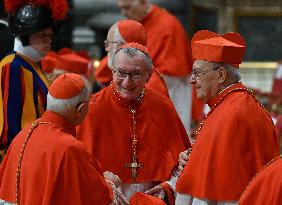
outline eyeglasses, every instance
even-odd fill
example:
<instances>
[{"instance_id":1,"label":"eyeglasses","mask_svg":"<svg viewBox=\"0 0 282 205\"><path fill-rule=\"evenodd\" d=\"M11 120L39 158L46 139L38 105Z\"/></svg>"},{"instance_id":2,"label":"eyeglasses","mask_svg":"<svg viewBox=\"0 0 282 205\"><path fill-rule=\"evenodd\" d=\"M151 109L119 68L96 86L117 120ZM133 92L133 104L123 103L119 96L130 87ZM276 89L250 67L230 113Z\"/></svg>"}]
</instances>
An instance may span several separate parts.
<instances>
[{"instance_id":1,"label":"eyeglasses","mask_svg":"<svg viewBox=\"0 0 282 205\"><path fill-rule=\"evenodd\" d=\"M132 80L138 80L142 79L145 74L138 72L132 72L128 73L123 71L119 69L113 69L113 73L117 79L118 78L120 80L124 80L127 76Z\"/></svg>"},{"instance_id":2,"label":"eyeglasses","mask_svg":"<svg viewBox=\"0 0 282 205\"><path fill-rule=\"evenodd\" d=\"M221 67L222 66L218 66L218 67L213 68L210 70L199 71L195 70L192 71L191 77L195 77L197 79L201 76L206 74L212 71L216 71L217 69Z\"/></svg>"},{"instance_id":3,"label":"eyeglasses","mask_svg":"<svg viewBox=\"0 0 282 205\"><path fill-rule=\"evenodd\" d=\"M105 49L106 48L111 44L117 44L122 45L122 43L117 41L109 41L107 38L104 42Z\"/></svg>"}]
</instances>

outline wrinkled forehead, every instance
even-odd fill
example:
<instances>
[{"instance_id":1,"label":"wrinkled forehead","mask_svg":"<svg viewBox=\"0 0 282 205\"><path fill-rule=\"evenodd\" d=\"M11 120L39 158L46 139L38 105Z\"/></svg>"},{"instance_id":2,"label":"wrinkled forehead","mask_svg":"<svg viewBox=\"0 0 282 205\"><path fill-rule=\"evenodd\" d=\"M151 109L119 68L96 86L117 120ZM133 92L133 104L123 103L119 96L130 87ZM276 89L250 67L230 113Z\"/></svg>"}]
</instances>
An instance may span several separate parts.
<instances>
[{"instance_id":1,"label":"wrinkled forehead","mask_svg":"<svg viewBox=\"0 0 282 205\"><path fill-rule=\"evenodd\" d=\"M144 54L140 51L139 50L133 55L127 53L122 49L118 51L117 51L114 56L114 66L118 66L125 67L128 65L128 67L146 67L146 63Z\"/></svg>"},{"instance_id":2,"label":"wrinkled forehead","mask_svg":"<svg viewBox=\"0 0 282 205\"><path fill-rule=\"evenodd\" d=\"M133 52L130 53L126 52L124 48L117 50L114 55L115 56L116 62L120 62L121 61L130 59L139 60L145 61L145 55L142 51L138 50L137 51L133 53Z\"/></svg>"}]
</instances>

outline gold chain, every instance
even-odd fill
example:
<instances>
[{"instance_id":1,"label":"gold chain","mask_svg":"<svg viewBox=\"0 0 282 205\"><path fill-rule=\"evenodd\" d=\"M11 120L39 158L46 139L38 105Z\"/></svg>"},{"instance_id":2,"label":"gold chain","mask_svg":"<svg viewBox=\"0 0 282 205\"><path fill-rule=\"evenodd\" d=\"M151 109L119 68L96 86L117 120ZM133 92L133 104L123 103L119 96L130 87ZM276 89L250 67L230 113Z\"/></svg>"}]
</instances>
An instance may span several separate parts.
<instances>
[{"instance_id":1,"label":"gold chain","mask_svg":"<svg viewBox=\"0 0 282 205\"><path fill-rule=\"evenodd\" d=\"M16 173L16 205L20 205L19 198L19 191L20 177L20 173L22 161L24 152L28 141L34 129L40 124L47 124L51 122L44 122L34 121L36 122L32 123L31 127L25 139L20 152L19 157Z\"/></svg>"},{"instance_id":2,"label":"gold chain","mask_svg":"<svg viewBox=\"0 0 282 205\"><path fill-rule=\"evenodd\" d=\"M121 98L119 96L119 92L116 87L115 89L112 83L110 85L112 89L115 96L117 97L118 101L119 101L130 109L132 106L130 106L123 102ZM143 99L145 95L145 87L141 92L138 98L134 104L135 108L138 104L141 104Z\"/></svg>"},{"instance_id":3,"label":"gold chain","mask_svg":"<svg viewBox=\"0 0 282 205\"><path fill-rule=\"evenodd\" d=\"M118 94L118 90L117 89L113 87L112 82L110 85L112 89L115 96L117 97L118 101L119 101L129 108L130 113L132 117L132 129L131 133L132 145L132 163L136 163L137 167L142 167L143 165L138 163L137 160L138 157L137 152L137 147L138 143L136 131L137 124L136 115L137 112L136 107L139 104L141 104L145 94L145 88L143 89L135 103L134 106L126 105L120 98ZM132 168L132 177L133 181L135 181L137 176L137 170L129 166L129 168Z\"/></svg>"}]
</instances>

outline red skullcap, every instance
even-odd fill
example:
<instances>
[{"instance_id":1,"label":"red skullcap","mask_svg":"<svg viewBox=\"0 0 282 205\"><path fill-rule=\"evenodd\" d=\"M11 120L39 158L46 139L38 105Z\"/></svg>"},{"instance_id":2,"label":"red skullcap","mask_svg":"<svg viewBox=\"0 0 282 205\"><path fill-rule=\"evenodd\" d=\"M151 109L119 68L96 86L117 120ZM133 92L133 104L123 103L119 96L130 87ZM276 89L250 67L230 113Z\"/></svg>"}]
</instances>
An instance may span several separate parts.
<instances>
[{"instance_id":1,"label":"red skullcap","mask_svg":"<svg viewBox=\"0 0 282 205\"><path fill-rule=\"evenodd\" d=\"M130 20L121 20L123 21L119 21L117 25L118 25L118 30L120 34L127 43L134 43L132 42L138 43L145 46L147 45L147 36L146 31L142 24L136 21Z\"/></svg>"},{"instance_id":2,"label":"red skullcap","mask_svg":"<svg viewBox=\"0 0 282 205\"><path fill-rule=\"evenodd\" d=\"M130 201L130 205L166 205L166 203L160 199L160 198L149 195L139 192L135 193L131 198Z\"/></svg>"},{"instance_id":3,"label":"red skullcap","mask_svg":"<svg viewBox=\"0 0 282 205\"><path fill-rule=\"evenodd\" d=\"M69 99L78 95L83 89L85 87L84 82L81 76L77 74L72 73L66 73L59 75L53 82L50 87L49 92L49 94L53 97L57 99Z\"/></svg>"},{"instance_id":4,"label":"red skullcap","mask_svg":"<svg viewBox=\"0 0 282 205\"><path fill-rule=\"evenodd\" d=\"M65 48L61 48L58 52L59 55L63 55L67 54L74 53L74 51L67 47L63 47Z\"/></svg>"},{"instance_id":5,"label":"red skullcap","mask_svg":"<svg viewBox=\"0 0 282 205\"><path fill-rule=\"evenodd\" d=\"M246 45L245 41L241 35L237 33L227 33L222 36L216 33L207 30L203 30L196 33L193 37L191 41L193 60L204 60L214 62L221 62L232 65L239 68L239 65L242 61L245 53Z\"/></svg>"},{"instance_id":6,"label":"red skullcap","mask_svg":"<svg viewBox=\"0 0 282 205\"><path fill-rule=\"evenodd\" d=\"M55 68L58 69L73 73L85 75L87 75L88 70L88 66L89 60L85 59L86 58L81 57L74 53L69 53L71 54L60 55L56 64Z\"/></svg>"},{"instance_id":7,"label":"red skullcap","mask_svg":"<svg viewBox=\"0 0 282 205\"><path fill-rule=\"evenodd\" d=\"M76 52L77 55L86 59L89 60L91 59L87 51L85 50L80 50Z\"/></svg>"},{"instance_id":8,"label":"red skullcap","mask_svg":"<svg viewBox=\"0 0 282 205\"><path fill-rule=\"evenodd\" d=\"M123 48L135 48L145 53L151 57L151 56L147 48L147 47L144 46L138 43L128 43L124 44L120 47Z\"/></svg>"},{"instance_id":9,"label":"red skullcap","mask_svg":"<svg viewBox=\"0 0 282 205\"><path fill-rule=\"evenodd\" d=\"M49 51L45 57L41 60L41 63L42 71L46 73L51 73L55 67L55 66L57 62L58 55L53 51Z\"/></svg>"}]
</instances>

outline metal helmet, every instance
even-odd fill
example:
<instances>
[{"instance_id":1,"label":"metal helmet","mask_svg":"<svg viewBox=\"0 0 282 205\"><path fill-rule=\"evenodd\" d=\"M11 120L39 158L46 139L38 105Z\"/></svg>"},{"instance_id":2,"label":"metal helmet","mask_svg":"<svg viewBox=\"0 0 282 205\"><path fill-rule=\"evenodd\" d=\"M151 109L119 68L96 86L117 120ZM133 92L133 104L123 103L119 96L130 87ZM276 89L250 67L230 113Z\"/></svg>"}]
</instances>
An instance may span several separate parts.
<instances>
[{"instance_id":1,"label":"metal helmet","mask_svg":"<svg viewBox=\"0 0 282 205\"><path fill-rule=\"evenodd\" d=\"M36 33L45 29L52 26L53 22L52 15L51 11L47 8L43 6L35 6L31 4L27 4L18 9L15 16L9 16L9 25L13 34L19 36L28 36L32 34Z\"/></svg>"}]
</instances>

